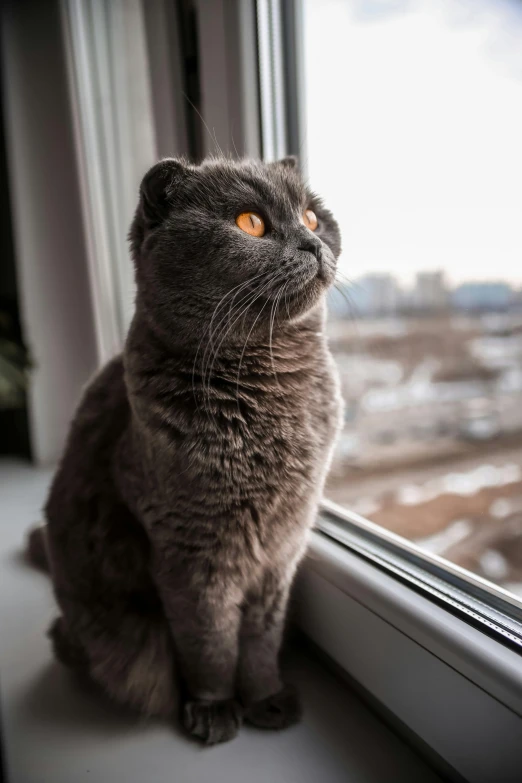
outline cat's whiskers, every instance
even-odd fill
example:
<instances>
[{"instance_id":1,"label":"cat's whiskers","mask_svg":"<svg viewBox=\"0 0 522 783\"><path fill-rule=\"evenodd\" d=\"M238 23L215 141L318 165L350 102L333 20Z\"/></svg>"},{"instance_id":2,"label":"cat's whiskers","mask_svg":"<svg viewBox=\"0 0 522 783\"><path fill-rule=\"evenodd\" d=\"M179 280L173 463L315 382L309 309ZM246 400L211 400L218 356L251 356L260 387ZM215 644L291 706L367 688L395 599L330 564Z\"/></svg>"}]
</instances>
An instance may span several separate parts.
<instances>
[{"instance_id":1,"label":"cat's whiskers","mask_svg":"<svg viewBox=\"0 0 522 783\"><path fill-rule=\"evenodd\" d=\"M233 327L241 317L245 316L249 309L270 287L273 283L282 277L285 273L283 272L278 275L272 277L253 292L250 300L246 303L241 312L237 316L237 309L234 320L224 327L222 332L222 336L218 346L215 350L207 377L208 401L210 403L210 381L215 361L218 355L221 346ZM208 362L207 366L204 370L203 377L205 378L208 367Z\"/></svg>"},{"instance_id":2,"label":"cat's whiskers","mask_svg":"<svg viewBox=\"0 0 522 783\"><path fill-rule=\"evenodd\" d=\"M273 352L273 346L272 342L273 334L274 321L277 310L277 308L285 283L279 290L276 295L273 302L270 316L269 341L269 349L272 368L274 374L275 382L280 392L281 389L277 375L274 359Z\"/></svg>"},{"instance_id":3,"label":"cat's whiskers","mask_svg":"<svg viewBox=\"0 0 522 783\"><path fill-rule=\"evenodd\" d=\"M227 314L222 315L222 316L212 332L212 328L213 322L219 308L219 306L227 296L235 290L238 289L232 298L231 302L229 304L229 311L228 316L230 317L231 310L235 299L242 289L243 289L249 285L255 280L264 275L264 273L259 273L238 286L235 287L225 295L215 309L208 328L205 333L209 333L209 345L211 349L213 346L213 334L215 335L221 325L227 318ZM238 306L247 299L251 293L249 290L237 304Z\"/></svg>"},{"instance_id":4,"label":"cat's whiskers","mask_svg":"<svg viewBox=\"0 0 522 783\"><path fill-rule=\"evenodd\" d=\"M342 297L348 306L348 307L350 311L352 307L352 303L346 291L340 286L338 282L334 282L334 287L336 290Z\"/></svg>"},{"instance_id":5,"label":"cat's whiskers","mask_svg":"<svg viewBox=\"0 0 522 783\"><path fill-rule=\"evenodd\" d=\"M253 305L273 284L287 275L287 270L283 270L276 274L271 276L265 283L260 285L253 293L239 314L236 308L235 316L233 321L229 320L229 323L223 327L219 344L216 348L209 369L208 364L204 371L205 376L208 368L207 386L208 396L208 402L210 405L210 382L215 361L219 353L221 346L233 327L240 319L245 317L248 311ZM244 352L249 338L260 316L269 300L267 299L260 312L256 318L248 334L243 351L241 355L239 366L239 371L244 356ZM239 375L236 379L238 383Z\"/></svg>"},{"instance_id":6,"label":"cat's whiskers","mask_svg":"<svg viewBox=\"0 0 522 783\"><path fill-rule=\"evenodd\" d=\"M222 344L227 335L232 327L246 311L255 299L260 295L258 287L254 290L247 293L240 301L229 308L228 318L226 313L215 328L206 350L204 358L208 356L206 363L203 361L202 375L204 395L205 397L205 384L207 388L206 394L208 405L210 405L210 383L214 364ZM219 338L219 343L214 347L214 337ZM237 315L232 324L230 318Z\"/></svg>"},{"instance_id":7,"label":"cat's whiskers","mask_svg":"<svg viewBox=\"0 0 522 783\"><path fill-rule=\"evenodd\" d=\"M239 402L239 388L241 369L242 364L249 338L257 322L269 300L267 300L259 312L250 329L245 341L240 358L236 380L236 396L238 411L240 413ZM284 290L285 292L291 280L287 280L281 287L277 294L277 300L279 300ZM274 367L274 372L277 382L277 375ZM287 307L288 318L290 318L290 315ZM273 365L273 356L272 358L272 367Z\"/></svg>"},{"instance_id":8,"label":"cat's whiskers","mask_svg":"<svg viewBox=\"0 0 522 783\"><path fill-rule=\"evenodd\" d=\"M235 291L236 292L231 300L231 306L238 293L253 281L262 276L262 272L235 286L225 293L225 294L219 301L214 310L208 326L203 333L198 344L193 364L192 375L192 382L193 394L197 403L197 397L195 389L195 371L197 360L202 343L206 335L209 335L209 344L212 345L212 324L220 308L224 305L227 298ZM204 365L206 354L209 348L208 344L202 356L202 365Z\"/></svg>"},{"instance_id":9,"label":"cat's whiskers","mask_svg":"<svg viewBox=\"0 0 522 783\"><path fill-rule=\"evenodd\" d=\"M290 283L290 281L287 281L284 288L284 300L287 314L289 321L291 317L288 304L287 295L287 290Z\"/></svg>"},{"instance_id":10,"label":"cat's whiskers","mask_svg":"<svg viewBox=\"0 0 522 783\"><path fill-rule=\"evenodd\" d=\"M183 95L192 108L196 113L201 121L210 138L215 144L220 156L223 158L227 157L224 153L221 147L218 142L216 134L215 128L213 128L213 135L210 129L208 124L199 110L196 106L191 100L188 96L184 90Z\"/></svg>"},{"instance_id":11,"label":"cat's whiskers","mask_svg":"<svg viewBox=\"0 0 522 783\"><path fill-rule=\"evenodd\" d=\"M341 282L348 285L351 289L355 289L360 291L364 291L364 286L350 278L338 268L336 270L336 278Z\"/></svg>"},{"instance_id":12,"label":"cat's whiskers","mask_svg":"<svg viewBox=\"0 0 522 783\"><path fill-rule=\"evenodd\" d=\"M240 414L239 396L239 388L241 368L248 341L253 330L269 300L267 299L263 305L261 309L250 328L248 333L241 353L236 380L236 401L238 410L238 414Z\"/></svg>"},{"instance_id":13,"label":"cat's whiskers","mask_svg":"<svg viewBox=\"0 0 522 783\"><path fill-rule=\"evenodd\" d=\"M346 282L352 287L353 285L349 279L344 275L345 281L341 280L337 275L342 274L337 271L334 286L338 293L341 295L348 306L348 315L353 324L357 327L357 319L360 314L356 305L353 301L350 295L350 290L346 288Z\"/></svg>"},{"instance_id":14,"label":"cat's whiskers","mask_svg":"<svg viewBox=\"0 0 522 783\"><path fill-rule=\"evenodd\" d=\"M196 365L202 343L205 337L209 332L216 314L222 303L238 286L235 286L220 299L214 310L208 327L203 332L197 347L192 367L192 389L195 401L199 408L197 393L196 395L195 380ZM208 345L203 355L202 362L204 362L206 350L208 349Z\"/></svg>"}]
</instances>

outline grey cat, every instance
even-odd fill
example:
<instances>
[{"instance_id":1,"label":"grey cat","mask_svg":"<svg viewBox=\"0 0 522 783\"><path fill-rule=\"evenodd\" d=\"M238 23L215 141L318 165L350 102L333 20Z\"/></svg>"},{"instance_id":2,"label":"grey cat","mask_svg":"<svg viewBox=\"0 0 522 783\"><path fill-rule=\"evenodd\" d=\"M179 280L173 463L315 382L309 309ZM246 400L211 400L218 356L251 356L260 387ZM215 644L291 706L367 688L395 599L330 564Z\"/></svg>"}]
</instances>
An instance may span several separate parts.
<instances>
[{"instance_id":1,"label":"grey cat","mask_svg":"<svg viewBox=\"0 0 522 783\"><path fill-rule=\"evenodd\" d=\"M45 510L47 525L31 534L29 548L35 561L47 559L61 615L49 630L58 658L96 683L113 698L148 714L169 716L179 710L186 730L209 744L232 739L244 719L260 727L283 728L299 719L299 696L281 681L278 658L290 585L307 544L342 414L337 377L324 335L325 293L334 279L341 240L336 221L304 184L293 157L269 164L252 161L209 160L197 167L173 158L159 162L145 176L130 234L137 284L136 311L122 355L109 362L87 387L72 424L65 452L53 482Z\"/></svg>"}]
</instances>

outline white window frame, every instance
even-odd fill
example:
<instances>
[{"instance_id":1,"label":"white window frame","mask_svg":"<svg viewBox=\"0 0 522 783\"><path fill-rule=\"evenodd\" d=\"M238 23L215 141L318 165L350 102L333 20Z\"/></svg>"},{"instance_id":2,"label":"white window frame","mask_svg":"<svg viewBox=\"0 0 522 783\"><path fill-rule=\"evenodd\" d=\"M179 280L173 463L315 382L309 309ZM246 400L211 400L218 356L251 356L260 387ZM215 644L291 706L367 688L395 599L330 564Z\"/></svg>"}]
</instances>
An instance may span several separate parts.
<instances>
[{"instance_id":1,"label":"white window frame","mask_svg":"<svg viewBox=\"0 0 522 783\"><path fill-rule=\"evenodd\" d=\"M430 748L433 757L444 761L446 775L449 768L467 781L519 781L522 746L522 668L520 655L398 581L318 531L313 531L308 552L299 574L295 594L298 624L312 640L391 715L395 717L399 728L405 727L421 749Z\"/></svg>"}]
</instances>

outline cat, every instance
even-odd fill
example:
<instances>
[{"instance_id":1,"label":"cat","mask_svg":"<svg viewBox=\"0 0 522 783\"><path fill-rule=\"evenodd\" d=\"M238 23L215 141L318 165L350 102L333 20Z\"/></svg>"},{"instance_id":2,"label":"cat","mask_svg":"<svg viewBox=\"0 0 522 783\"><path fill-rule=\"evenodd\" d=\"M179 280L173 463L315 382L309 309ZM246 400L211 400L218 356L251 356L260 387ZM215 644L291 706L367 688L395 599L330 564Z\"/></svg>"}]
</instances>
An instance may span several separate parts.
<instances>
[{"instance_id":1,"label":"cat","mask_svg":"<svg viewBox=\"0 0 522 783\"><path fill-rule=\"evenodd\" d=\"M326 292L334 280L341 236L333 216L303 182L295 157L269 163L212 159L195 166L178 159L163 159L145 175L129 236L137 283L135 313L122 354L109 362L89 384L73 420L63 456L51 486L45 510L46 525L30 534L30 550L35 561L48 562L60 614L49 631L57 658L99 685L110 697L149 715L174 716L178 711L185 730L209 745L234 738L243 720L264 728L284 728L298 720L301 710L298 693L281 680L278 658L289 592L297 566L306 549L340 423L342 406L337 375L324 335Z\"/></svg>"}]
</instances>

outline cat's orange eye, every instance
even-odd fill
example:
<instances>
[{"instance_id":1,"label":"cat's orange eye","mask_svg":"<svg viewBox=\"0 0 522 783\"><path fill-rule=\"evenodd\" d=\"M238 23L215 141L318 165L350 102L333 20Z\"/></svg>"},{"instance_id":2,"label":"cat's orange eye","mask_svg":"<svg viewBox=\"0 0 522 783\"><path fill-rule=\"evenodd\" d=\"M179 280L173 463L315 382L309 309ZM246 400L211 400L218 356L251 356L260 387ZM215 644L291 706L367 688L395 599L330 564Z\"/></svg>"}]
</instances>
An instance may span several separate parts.
<instances>
[{"instance_id":1,"label":"cat's orange eye","mask_svg":"<svg viewBox=\"0 0 522 783\"><path fill-rule=\"evenodd\" d=\"M303 220L305 224L310 230L315 231L318 226L318 220L315 214L312 209L307 209L303 214Z\"/></svg>"},{"instance_id":2,"label":"cat's orange eye","mask_svg":"<svg viewBox=\"0 0 522 783\"><path fill-rule=\"evenodd\" d=\"M241 230L254 237L260 237L264 235L265 231L265 225L263 220L256 212L243 212L236 219L236 224Z\"/></svg>"}]
</instances>

